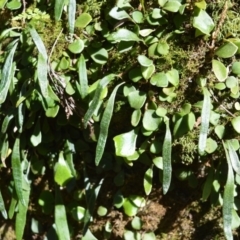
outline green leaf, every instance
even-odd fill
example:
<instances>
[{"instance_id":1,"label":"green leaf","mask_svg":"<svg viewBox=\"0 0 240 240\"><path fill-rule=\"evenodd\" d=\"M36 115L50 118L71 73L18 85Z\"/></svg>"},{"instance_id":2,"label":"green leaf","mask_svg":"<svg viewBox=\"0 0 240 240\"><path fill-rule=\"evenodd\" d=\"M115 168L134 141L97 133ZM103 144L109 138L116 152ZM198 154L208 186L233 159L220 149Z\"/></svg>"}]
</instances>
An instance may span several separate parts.
<instances>
[{"instance_id":1,"label":"green leaf","mask_svg":"<svg viewBox=\"0 0 240 240\"><path fill-rule=\"evenodd\" d=\"M166 73L167 78L170 83L174 86L178 86L179 84L179 73L176 69L172 69Z\"/></svg>"},{"instance_id":2,"label":"green leaf","mask_svg":"<svg viewBox=\"0 0 240 240\"><path fill-rule=\"evenodd\" d=\"M104 48L100 48L102 49L93 49L90 51L90 55L93 60L97 63L102 65L106 63L108 59L108 53L106 49Z\"/></svg>"},{"instance_id":3,"label":"green leaf","mask_svg":"<svg viewBox=\"0 0 240 240\"><path fill-rule=\"evenodd\" d=\"M218 81L222 82L225 81L228 76L228 70L220 61L216 60L212 60L212 69L215 75L218 80Z\"/></svg>"},{"instance_id":4,"label":"green leaf","mask_svg":"<svg viewBox=\"0 0 240 240\"><path fill-rule=\"evenodd\" d=\"M153 174L153 170L152 167L150 168L145 172L144 177L143 183L146 196L147 195L149 195L151 193L152 187Z\"/></svg>"},{"instance_id":5,"label":"green leaf","mask_svg":"<svg viewBox=\"0 0 240 240\"><path fill-rule=\"evenodd\" d=\"M232 167L237 174L240 175L240 163L238 155L234 149L234 148L231 141L227 141L227 145L229 154L229 157L231 161Z\"/></svg>"},{"instance_id":6,"label":"green leaf","mask_svg":"<svg viewBox=\"0 0 240 240\"><path fill-rule=\"evenodd\" d=\"M109 74L99 81L96 91L91 104L86 113L83 119L84 128L88 127L87 126L88 121L90 120L94 112L98 105L99 99L100 101L101 94L103 90L107 85L107 84L115 78L115 75L113 74Z\"/></svg>"},{"instance_id":7,"label":"green leaf","mask_svg":"<svg viewBox=\"0 0 240 240\"><path fill-rule=\"evenodd\" d=\"M140 109L135 109L137 110L134 110L131 116L131 122L132 126L136 127L139 123L141 119L142 114Z\"/></svg>"},{"instance_id":8,"label":"green leaf","mask_svg":"<svg viewBox=\"0 0 240 240\"><path fill-rule=\"evenodd\" d=\"M84 44L83 40L82 40L78 38L79 39L77 39L73 42L69 44L68 48L72 53L77 54L78 54L82 52L84 48Z\"/></svg>"},{"instance_id":9,"label":"green leaf","mask_svg":"<svg viewBox=\"0 0 240 240\"><path fill-rule=\"evenodd\" d=\"M18 44L16 43L15 43L8 54L3 66L2 71L0 85L0 104L1 104L5 101L9 88L11 82L12 74L13 59L14 55L15 52Z\"/></svg>"},{"instance_id":10,"label":"green leaf","mask_svg":"<svg viewBox=\"0 0 240 240\"><path fill-rule=\"evenodd\" d=\"M156 240L156 236L155 236L154 232L145 232L143 235L142 240Z\"/></svg>"},{"instance_id":11,"label":"green leaf","mask_svg":"<svg viewBox=\"0 0 240 240\"><path fill-rule=\"evenodd\" d=\"M114 89L109 99L105 109L103 113L103 116L100 125L100 132L98 140L96 149L95 164L98 166L104 152L105 147L108 135L108 133L110 122L112 117L115 99L115 98L117 91L121 85L125 84L123 83L119 83Z\"/></svg>"},{"instance_id":12,"label":"green leaf","mask_svg":"<svg viewBox=\"0 0 240 240\"><path fill-rule=\"evenodd\" d=\"M59 240L69 240L71 239L70 236L67 219L65 206L62 202L62 198L61 197L60 192L56 187L56 201L55 205L54 218L56 226L56 230L58 237Z\"/></svg>"},{"instance_id":13,"label":"green leaf","mask_svg":"<svg viewBox=\"0 0 240 240\"><path fill-rule=\"evenodd\" d=\"M234 62L232 66L232 73L237 74L235 75L240 75L240 62Z\"/></svg>"},{"instance_id":14,"label":"green leaf","mask_svg":"<svg viewBox=\"0 0 240 240\"><path fill-rule=\"evenodd\" d=\"M136 147L137 134L138 130L136 129L134 129L129 132L122 134L118 135L113 138L115 146L116 155L119 156L124 157L128 157L134 154Z\"/></svg>"},{"instance_id":15,"label":"green leaf","mask_svg":"<svg viewBox=\"0 0 240 240\"><path fill-rule=\"evenodd\" d=\"M30 183L27 176L29 173L30 166L29 164L27 171L27 175L23 174L22 189L23 187L23 196L25 204L24 204L21 202L18 203L18 211L16 215L16 239L18 240L22 240L26 223L27 219L27 214L29 201L30 191Z\"/></svg>"},{"instance_id":16,"label":"green leaf","mask_svg":"<svg viewBox=\"0 0 240 240\"><path fill-rule=\"evenodd\" d=\"M162 151L163 167L163 194L166 194L169 189L171 183L172 173L171 157L172 153L172 138L170 129L169 124L169 119L166 119L165 121L166 127L166 131L164 139Z\"/></svg>"},{"instance_id":17,"label":"green leaf","mask_svg":"<svg viewBox=\"0 0 240 240\"><path fill-rule=\"evenodd\" d=\"M80 206L77 206L79 207L73 208L71 212L74 219L78 221L80 221L84 218L85 212L85 208L84 208Z\"/></svg>"},{"instance_id":18,"label":"green leaf","mask_svg":"<svg viewBox=\"0 0 240 240\"><path fill-rule=\"evenodd\" d=\"M136 90L138 91L133 91L128 94L128 100L131 107L135 109L141 109L145 102L147 97L145 92L140 91Z\"/></svg>"},{"instance_id":19,"label":"green leaf","mask_svg":"<svg viewBox=\"0 0 240 240\"><path fill-rule=\"evenodd\" d=\"M20 8L21 8L22 5L20 1L16 0L11 0L13 1L8 2L6 6L8 9L12 10L16 10Z\"/></svg>"},{"instance_id":20,"label":"green leaf","mask_svg":"<svg viewBox=\"0 0 240 240\"><path fill-rule=\"evenodd\" d=\"M229 154L226 148L226 143L223 143L227 160L228 165L228 169L227 180L224 190L223 199L223 206L222 210L223 214L223 219L224 233L227 240L233 240L232 229L231 230L232 220L232 213L234 201L234 175Z\"/></svg>"},{"instance_id":21,"label":"green leaf","mask_svg":"<svg viewBox=\"0 0 240 240\"><path fill-rule=\"evenodd\" d=\"M179 9L181 5L181 3L179 1L175 0L169 0L168 2L164 4L163 9L171 12L177 12Z\"/></svg>"},{"instance_id":22,"label":"green leaf","mask_svg":"<svg viewBox=\"0 0 240 240\"><path fill-rule=\"evenodd\" d=\"M79 85L78 89L81 97L83 100L88 94L88 81L86 65L85 59L83 55L81 53L80 59L79 57L78 68L79 83L78 87Z\"/></svg>"},{"instance_id":23,"label":"green leaf","mask_svg":"<svg viewBox=\"0 0 240 240\"><path fill-rule=\"evenodd\" d=\"M144 129L146 129L148 131L153 131L157 130L159 126L162 121L162 118L157 115L155 111L156 110L149 109L144 112L143 120L142 121Z\"/></svg>"},{"instance_id":24,"label":"green leaf","mask_svg":"<svg viewBox=\"0 0 240 240\"><path fill-rule=\"evenodd\" d=\"M240 134L240 116L233 118L231 121L233 127L236 132Z\"/></svg>"},{"instance_id":25,"label":"green leaf","mask_svg":"<svg viewBox=\"0 0 240 240\"><path fill-rule=\"evenodd\" d=\"M99 206L97 210L97 211L98 216L105 216L107 213L107 208L103 207L104 206Z\"/></svg>"},{"instance_id":26,"label":"green leaf","mask_svg":"<svg viewBox=\"0 0 240 240\"><path fill-rule=\"evenodd\" d=\"M225 58L229 58L233 56L234 56L238 49L238 48L234 43L230 42L227 42L225 43L217 49L215 53L218 57Z\"/></svg>"},{"instance_id":27,"label":"green leaf","mask_svg":"<svg viewBox=\"0 0 240 240\"><path fill-rule=\"evenodd\" d=\"M212 153L217 149L218 145L216 141L211 138L208 138L206 142L206 146L205 151L210 154Z\"/></svg>"},{"instance_id":28,"label":"green leaf","mask_svg":"<svg viewBox=\"0 0 240 240\"><path fill-rule=\"evenodd\" d=\"M144 19L142 12L138 11L134 11L132 14L132 16L133 20L137 23L143 23Z\"/></svg>"},{"instance_id":29,"label":"green leaf","mask_svg":"<svg viewBox=\"0 0 240 240\"><path fill-rule=\"evenodd\" d=\"M218 139L222 139L224 135L225 131L225 126L221 125L217 125L214 130L215 134L220 138Z\"/></svg>"},{"instance_id":30,"label":"green leaf","mask_svg":"<svg viewBox=\"0 0 240 240\"><path fill-rule=\"evenodd\" d=\"M59 21L61 19L63 8L65 4L65 0L55 0L54 9L54 16L56 21Z\"/></svg>"},{"instance_id":31,"label":"green leaf","mask_svg":"<svg viewBox=\"0 0 240 240\"><path fill-rule=\"evenodd\" d=\"M126 229L123 235L123 239L126 240L141 240L141 236L139 232L138 232L127 230Z\"/></svg>"},{"instance_id":32,"label":"green leaf","mask_svg":"<svg viewBox=\"0 0 240 240\"><path fill-rule=\"evenodd\" d=\"M140 207L144 207L146 203L144 198L139 196L133 195L131 195L127 198L126 198L123 204L123 208L124 212L126 215L132 217L130 216L135 216L137 213Z\"/></svg>"},{"instance_id":33,"label":"green leaf","mask_svg":"<svg viewBox=\"0 0 240 240\"><path fill-rule=\"evenodd\" d=\"M159 42L157 46L157 52L162 55L167 55L169 52L169 45L165 42Z\"/></svg>"},{"instance_id":34,"label":"green leaf","mask_svg":"<svg viewBox=\"0 0 240 240\"><path fill-rule=\"evenodd\" d=\"M139 55L138 58L138 62L139 62L141 66L148 67L152 65L153 63L153 61L148 58L144 55Z\"/></svg>"},{"instance_id":35,"label":"green leaf","mask_svg":"<svg viewBox=\"0 0 240 240\"><path fill-rule=\"evenodd\" d=\"M109 13L109 15L113 18L117 20L127 19L127 18L131 19L131 18L128 13L124 10L117 8L119 7L114 7L114 9L113 7Z\"/></svg>"},{"instance_id":36,"label":"green leaf","mask_svg":"<svg viewBox=\"0 0 240 240\"><path fill-rule=\"evenodd\" d=\"M197 29L204 34L209 35L211 34L209 33L213 30L214 26L214 23L212 19L207 13L207 12L203 10L199 10L197 13L197 14L193 19L193 26Z\"/></svg>"},{"instance_id":37,"label":"green leaf","mask_svg":"<svg viewBox=\"0 0 240 240\"><path fill-rule=\"evenodd\" d=\"M14 184L17 196L19 201L24 205L26 204L24 198L24 196L22 186L22 182L23 174L21 165L20 152L20 141L19 137L17 137L14 144L13 148L11 161Z\"/></svg>"},{"instance_id":38,"label":"green leaf","mask_svg":"<svg viewBox=\"0 0 240 240\"><path fill-rule=\"evenodd\" d=\"M2 195L1 190L0 193L0 210L4 219L7 219L8 217L5 207L5 205Z\"/></svg>"},{"instance_id":39,"label":"green leaf","mask_svg":"<svg viewBox=\"0 0 240 240\"><path fill-rule=\"evenodd\" d=\"M69 29L69 33L72 34L74 33L75 18L76 12L76 0L69 0L68 7L68 19Z\"/></svg>"},{"instance_id":40,"label":"green leaf","mask_svg":"<svg viewBox=\"0 0 240 240\"><path fill-rule=\"evenodd\" d=\"M199 140L198 145L198 151L200 155L202 155L204 154L207 142L207 137L209 125L210 120L211 108L211 100L209 91L205 88L203 90L204 97L202 110L201 115L201 124Z\"/></svg>"},{"instance_id":41,"label":"green leaf","mask_svg":"<svg viewBox=\"0 0 240 240\"><path fill-rule=\"evenodd\" d=\"M83 29L84 28L92 21L92 18L90 14L85 12L83 13L77 18L75 23L76 27Z\"/></svg>"},{"instance_id":42,"label":"green leaf","mask_svg":"<svg viewBox=\"0 0 240 240\"><path fill-rule=\"evenodd\" d=\"M152 85L156 85L158 87L167 87L168 85L168 80L167 75L163 72L159 72L161 73L157 73L152 76L150 80L150 82Z\"/></svg>"},{"instance_id":43,"label":"green leaf","mask_svg":"<svg viewBox=\"0 0 240 240\"><path fill-rule=\"evenodd\" d=\"M47 64L48 59L47 52L43 42L41 38L35 29L31 26L30 25L29 30L30 34L39 52L38 56L37 69L37 74L40 88L43 96L46 97L48 96L48 80L47 76L48 70L48 62Z\"/></svg>"},{"instance_id":44,"label":"green leaf","mask_svg":"<svg viewBox=\"0 0 240 240\"><path fill-rule=\"evenodd\" d=\"M34 128L33 133L30 139L31 142L34 147L38 146L41 143L42 139L42 135L40 127L40 121L39 118Z\"/></svg>"},{"instance_id":45,"label":"green leaf","mask_svg":"<svg viewBox=\"0 0 240 240\"><path fill-rule=\"evenodd\" d=\"M142 224L141 218L136 216L136 218L135 216L131 222L131 225L134 230L141 230Z\"/></svg>"},{"instance_id":46,"label":"green leaf","mask_svg":"<svg viewBox=\"0 0 240 240\"><path fill-rule=\"evenodd\" d=\"M55 164L54 173L54 181L61 186L62 186L66 185L69 180L73 178L73 176L70 169L63 156L63 152L61 151L59 154L58 162Z\"/></svg>"},{"instance_id":47,"label":"green leaf","mask_svg":"<svg viewBox=\"0 0 240 240\"><path fill-rule=\"evenodd\" d=\"M154 74L155 70L155 65L151 65L148 67L143 67L143 66L141 67L142 75L146 81L147 80L150 79L153 74Z\"/></svg>"},{"instance_id":48,"label":"green leaf","mask_svg":"<svg viewBox=\"0 0 240 240\"><path fill-rule=\"evenodd\" d=\"M208 172L207 178L204 184L202 195L202 201L206 201L208 198L210 196L213 183L214 177L214 169L212 168L210 168Z\"/></svg>"},{"instance_id":49,"label":"green leaf","mask_svg":"<svg viewBox=\"0 0 240 240\"><path fill-rule=\"evenodd\" d=\"M141 41L136 34L129 30L121 28L122 29L118 29L117 32L112 33L111 36L113 39L113 40L118 42L123 41Z\"/></svg>"}]
</instances>

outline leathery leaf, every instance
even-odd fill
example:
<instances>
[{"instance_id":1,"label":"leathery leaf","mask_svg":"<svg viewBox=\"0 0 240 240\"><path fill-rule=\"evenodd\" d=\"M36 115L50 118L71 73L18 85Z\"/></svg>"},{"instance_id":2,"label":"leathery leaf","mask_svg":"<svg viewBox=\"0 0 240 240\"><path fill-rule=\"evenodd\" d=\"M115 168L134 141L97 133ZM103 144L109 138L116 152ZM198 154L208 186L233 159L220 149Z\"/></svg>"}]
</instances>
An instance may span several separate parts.
<instances>
[{"instance_id":1,"label":"leathery leaf","mask_svg":"<svg viewBox=\"0 0 240 240\"><path fill-rule=\"evenodd\" d=\"M208 130L209 126L211 109L211 100L209 90L208 92L207 88L203 88L203 92L204 96L203 105L201 113L201 124L199 140L198 145L198 151L200 155L203 155L205 151L207 139Z\"/></svg>"},{"instance_id":2,"label":"leathery leaf","mask_svg":"<svg viewBox=\"0 0 240 240\"><path fill-rule=\"evenodd\" d=\"M114 89L109 99L105 109L103 115L100 125L100 132L97 144L95 162L95 164L98 165L102 157L105 147L108 134L108 132L110 121L112 117L115 98L117 91L121 85L125 84L123 83L119 83Z\"/></svg>"},{"instance_id":3,"label":"leathery leaf","mask_svg":"<svg viewBox=\"0 0 240 240\"><path fill-rule=\"evenodd\" d=\"M92 102L85 115L83 119L84 128L88 127L87 126L88 121L90 120L94 112L98 105L101 94L103 90L107 85L110 81L114 79L116 75L112 74L107 75L107 76L100 80L96 90L95 89L95 94L93 98Z\"/></svg>"},{"instance_id":4,"label":"leathery leaf","mask_svg":"<svg viewBox=\"0 0 240 240\"><path fill-rule=\"evenodd\" d=\"M70 34L73 34L74 32L75 19L76 11L76 0L69 0L68 11L68 16L69 30Z\"/></svg>"},{"instance_id":5,"label":"leathery leaf","mask_svg":"<svg viewBox=\"0 0 240 240\"><path fill-rule=\"evenodd\" d=\"M37 74L40 87L42 95L45 97L49 96L48 95L48 81L47 77L48 69L48 62L47 64L48 59L47 52L43 42L41 38L35 29L36 28L30 27L29 26L29 31L32 38L39 52L38 56L37 69Z\"/></svg>"},{"instance_id":6,"label":"leathery leaf","mask_svg":"<svg viewBox=\"0 0 240 240\"><path fill-rule=\"evenodd\" d=\"M3 66L1 79L0 84L0 104L2 104L5 100L10 86L12 73L13 60L14 54L16 50L18 44L16 42L15 44L12 48L7 56Z\"/></svg>"},{"instance_id":7,"label":"leathery leaf","mask_svg":"<svg viewBox=\"0 0 240 240\"><path fill-rule=\"evenodd\" d=\"M167 118L165 119L166 129L165 137L164 139L162 151L163 165L163 194L166 194L169 189L171 183L172 171L171 159L172 147L172 137L169 125L169 119Z\"/></svg>"},{"instance_id":8,"label":"leathery leaf","mask_svg":"<svg viewBox=\"0 0 240 240\"><path fill-rule=\"evenodd\" d=\"M81 54L78 65L78 69L79 81L80 85L79 83L79 91L82 99L83 99L87 96L88 92L88 83L87 72L85 59L83 55Z\"/></svg>"},{"instance_id":9,"label":"leathery leaf","mask_svg":"<svg viewBox=\"0 0 240 240\"><path fill-rule=\"evenodd\" d=\"M2 214L2 215L6 220L7 218L7 213L5 207L4 201L0 190L0 210Z\"/></svg>"},{"instance_id":10,"label":"leathery leaf","mask_svg":"<svg viewBox=\"0 0 240 240\"><path fill-rule=\"evenodd\" d=\"M231 230L232 222L232 213L234 201L234 176L233 169L231 163L231 157L228 152L226 146L227 144L223 142L224 147L226 155L228 165L228 169L227 180L224 190L223 199L223 206L222 210L223 214L223 221L224 233L227 240L233 240L232 229Z\"/></svg>"},{"instance_id":11,"label":"leathery leaf","mask_svg":"<svg viewBox=\"0 0 240 240\"><path fill-rule=\"evenodd\" d=\"M58 237L59 240L70 240L70 236L67 219L65 206L62 201L61 194L58 188L57 187L55 188L56 192L56 198L54 215L56 227L56 230Z\"/></svg>"},{"instance_id":12,"label":"leathery leaf","mask_svg":"<svg viewBox=\"0 0 240 240\"><path fill-rule=\"evenodd\" d=\"M233 168L235 172L239 175L240 175L240 165L239 158L235 150L234 149L231 141L227 141L228 151L229 149L229 155L231 162Z\"/></svg>"},{"instance_id":13,"label":"leathery leaf","mask_svg":"<svg viewBox=\"0 0 240 240\"><path fill-rule=\"evenodd\" d=\"M54 14L55 20L58 20L56 21L60 20L60 19L62 15L63 8L65 4L65 0L55 0L54 10Z\"/></svg>"},{"instance_id":14,"label":"leathery leaf","mask_svg":"<svg viewBox=\"0 0 240 240\"><path fill-rule=\"evenodd\" d=\"M25 205L25 202L23 194L22 183L23 174L22 171L20 155L20 141L19 137L17 137L14 144L12 154L11 161L13 177L15 187L18 200L20 200L23 205Z\"/></svg>"},{"instance_id":15,"label":"leathery leaf","mask_svg":"<svg viewBox=\"0 0 240 240\"><path fill-rule=\"evenodd\" d=\"M23 197L25 202L24 206L20 201L18 204L18 211L16 215L16 239L18 240L22 240L26 223L29 200L30 192L30 183L28 180L28 176L30 168L30 164L29 163L26 175L24 173L23 176L22 186L23 192Z\"/></svg>"}]
</instances>

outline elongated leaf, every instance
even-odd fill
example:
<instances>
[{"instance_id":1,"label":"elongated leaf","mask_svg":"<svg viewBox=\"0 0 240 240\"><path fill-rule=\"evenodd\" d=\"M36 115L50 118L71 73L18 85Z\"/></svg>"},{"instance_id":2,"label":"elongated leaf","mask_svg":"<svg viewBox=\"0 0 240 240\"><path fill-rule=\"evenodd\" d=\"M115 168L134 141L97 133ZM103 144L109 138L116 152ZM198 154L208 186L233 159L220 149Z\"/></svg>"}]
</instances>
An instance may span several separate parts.
<instances>
[{"instance_id":1,"label":"elongated leaf","mask_svg":"<svg viewBox=\"0 0 240 240\"><path fill-rule=\"evenodd\" d=\"M17 196L19 201L21 201L22 204L25 205L24 196L23 198L22 181L23 174L22 172L20 154L20 141L19 137L17 137L14 144L13 149L11 161L13 177L15 187Z\"/></svg>"},{"instance_id":2,"label":"elongated leaf","mask_svg":"<svg viewBox=\"0 0 240 240\"><path fill-rule=\"evenodd\" d=\"M45 97L49 96L48 95L48 77L47 79L48 68L47 61L44 59L42 54L40 53L39 52L38 59L37 68L38 80L42 95Z\"/></svg>"},{"instance_id":3,"label":"elongated leaf","mask_svg":"<svg viewBox=\"0 0 240 240\"><path fill-rule=\"evenodd\" d=\"M203 155L205 151L206 146L207 138L208 131L210 118L211 108L211 100L209 91L205 88L203 90L204 97L202 110L201 115L201 124L199 140L198 145L198 151L200 155Z\"/></svg>"},{"instance_id":4,"label":"elongated leaf","mask_svg":"<svg viewBox=\"0 0 240 240\"><path fill-rule=\"evenodd\" d=\"M144 188L146 195L149 195L151 193L152 187L153 171L152 167L151 167L145 172L144 176L144 180L143 182Z\"/></svg>"},{"instance_id":5,"label":"elongated leaf","mask_svg":"<svg viewBox=\"0 0 240 240\"><path fill-rule=\"evenodd\" d=\"M95 94L93 98L92 102L83 119L84 128L88 127L87 126L88 121L90 120L94 112L98 105L100 98L101 94L103 90L107 85L110 81L114 79L116 75L112 74L110 74L108 75L99 81L99 83L95 92Z\"/></svg>"},{"instance_id":6,"label":"elongated leaf","mask_svg":"<svg viewBox=\"0 0 240 240\"><path fill-rule=\"evenodd\" d=\"M80 94L83 100L87 95L88 93L88 82L87 73L86 62L84 56L81 54L79 61L78 67L78 71L79 81L80 85L79 86Z\"/></svg>"},{"instance_id":7,"label":"elongated leaf","mask_svg":"<svg viewBox=\"0 0 240 240\"><path fill-rule=\"evenodd\" d=\"M56 230L58 237L59 240L70 240L70 236L67 219L65 206L62 201L61 195L59 190L56 186L55 190L56 192L56 199L54 215L55 222L56 226Z\"/></svg>"},{"instance_id":8,"label":"elongated leaf","mask_svg":"<svg viewBox=\"0 0 240 240\"><path fill-rule=\"evenodd\" d=\"M12 195L12 196L8 212L8 215L9 219L12 219L14 214L17 203L18 202L17 197L15 191L14 191Z\"/></svg>"},{"instance_id":9,"label":"elongated leaf","mask_svg":"<svg viewBox=\"0 0 240 240\"><path fill-rule=\"evenodd\" d=\"M41 38L37 32L34 27L30 26L29 29L30 34L39 52L40 53L41 53L45 61L46 60L47 62L48 57L46 49L43 42Z\"/></svg>"},{"instance_id":10,"label":"elongated leaf","mask_svg":"<svg viewBox=\"0 0 240 240\"><path fill-rule=\"evenodd\" d=\"M172 149L172 138L170 129L169 124L169 119L166 119L165 121L166 127L166 131L164 140L163 145L162 153L163 163L163 194L166 194L169 189L171 183L172 171L171 159Z\"/></svg>"},{"instance_id":11,"label":"elongated leaf","mask_svg":"<svg viewBox=\"0 0 240 240\"><path fill-rule=\"evenodd\" d=\"M0 190L0 210L2 214L2 215L6 220L8 218L7 213L5 208L5 204Z\"/></svg>"},{"instance_id":12,"label":"elongated leaf","mask_svg":"<svg viewBox=\"0 0 240 240\"><path fill-rule=\"evenodd\" d=\"M68 16L69 30L70 34L73 34L74 32L75 21L76 9L76 0L69 0L68 11Z\"/></svg>"},{"instance_id":13,"label":"elongated leaf","mask_svg":"<svg viewBox=\"0 0 240 240\"><path fill-rule=\"evenodd\" d=\"M227 141L228 151L229 149L229 155L231 162L233 168L235 172L239 175L240 175L240 163L239 158L235 150L234 149L232 144L231 141Z\"/></svg>"},{"instance_id":14,"label":"elongated leaf","mask_svg":"<svg viewBox=\"0 0 240 240\"><path fill-rule=\"evenodd\" d=\"M48 59L47 52L43 42L41 38L37 32L32 26L31 28L30 26L29 31L34 42L39 52L38 57L37 70L37 74L40 88L43 96L46 97L48 96L48 80L47 76L48 70L48 62L47 64Z\"/></svg>"},{"instance_id":15,"label":"elongated leaf","mask_svg":"<svg viewBox=\"0 0 240 240\"><path fill-rule=\"evenodd\" d=\"M202 195L202 201L206 201L210 194L211 194L212 184L213 186L214 174L214 169L212 168L210 168L208 172L208 175L206 180L204 184Z\"/></svg>"},{"instance_id":16,"label":"elongated leaf","mask_svg":"<svg viewBox=\"0 0 240 240\"><path fill-rule=\"evenodd\" d=\"M88 193L86 193L86 198L87 208L85 212L84 219L83 233L84 237L87 233L90 220L93 215L94 209L95 204L101 188L104 179L101 179L99 183L94 187L90 189L89 190L90 182L85 182L85 189L86 189ZM88 178L85 168L84 171L84 177L85 175L87 180Z\"/></svg>"},{"instance_id":17,"label":"elongated leaf","mask_svg":"<svg viewBox=\"0 0 240 240\"><path fill-rule=\"evenodd\" d=\"M75 178L77 178L77 174L76 170L74 166L73 158L73 154L77 151L75 151L75 147L73 143L68 140L67 139L65 146L65 151L64 153L66 161L67 162L72 174Z\"/></svg>"},{"instance_id":18,"label":"elongated leaf","mask_svg":"<svg viewBox=\"0 0 240 240\"><path fill-rule=\"evenodd\" d=\"M4 134L6 133L8 126L11 120L13 119L14 115L12 111L10 111L5 117L2 124L1 133Z\"/></svg>"},{"instance_id":19,"label":"elongated leaf","mask_svg":"<svg viewBox=\"0 0 240 240\"><path fill-rule=\"evenodd\" d=\"M18 120L19 130L18 130L20 134L22 132L23 122L24 122L25 110L26 106L24 105L26 104L20 103L18 107ZM23 85L21 91L19 95L19 97L23 97L21 96L25 95L26 91L27 80Z\"/></svg>"},{"instance_id":20,"label":"elongated leaf","mask_svg":"<svg viewBox=\"0 0 240 240\"><path fill-rule=\"evenodd\" d=\"M103 115L100 125L100 132L97 144L95 162L95 164L98 165L101 159L105 148L106 142L108 135L108 131L110 122L112 117L115 98L117 91L121 85L125 84L123 83L119 83L114 89L109 99L105 109Z\"/></svg>"},{"instance_id":21,"label":"elongated leaf","mask_svg":"<svg viewBox=\"0 0 240 240\"><path fill-rule=\"evenodd\" d=\"M54 11L54 16L56 21L60 20L62 15L63 8L65 4L65 0L55 0Z\"/></svg>"},{"instance_id":22,"label":"elongated leaf","mask_svg":"<svg viewBox=\"0 0 240 240\"><path fill-rule=\"evenodd\" d=\"M2 71L2 75L0 83L0 104L1 104L5 101L9 88L11 81L12 72L13 60L14 54L16 50L18 44L16 43L12 48L7 56L7 57L4 63Z\"/></svg>"},{"instance_id":23,"label":"elongated leaf","mask_svg":"<svg viewBox=\"0 0 240 240\"><path fill-rule=\"evenodd\" d=\"M18 211L16 215L16 239L18 240L22 240L26 223L26 219L27 215L29 201L30 191L30 183L27 178L27 175L23 175L22 187L23 189L23 197L25 202L24 206L21 202L19 202L18 207ZM29 169L31 168L27 168L29 173ZM30 167L30 165L28 166Z\"/></svg>"},{"instance_id":24,"label":"elongated leaf","mask_svg":"<svg viewBox=\"0 0 240 240\"><path fill-rule=\"evenodd\" d=\"M233 171L229 154L226 148L226 147L225 143L223 143L226 155L228 166L228 170L227 181L224 189L223 202L223 210L222 208L223 213L223 217L224 233L227 240L233 240L232 229L231 230L232 220L232 212L234 200L234 175Z\"/></svg>"}]
</instances>

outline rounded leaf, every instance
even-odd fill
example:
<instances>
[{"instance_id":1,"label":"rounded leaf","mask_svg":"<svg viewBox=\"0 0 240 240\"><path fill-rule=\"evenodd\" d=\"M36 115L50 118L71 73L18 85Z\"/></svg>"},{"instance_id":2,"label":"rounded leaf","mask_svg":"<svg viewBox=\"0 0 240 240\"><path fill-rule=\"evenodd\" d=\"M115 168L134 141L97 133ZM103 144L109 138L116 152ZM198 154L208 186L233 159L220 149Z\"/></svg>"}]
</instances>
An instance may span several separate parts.
<instances>
[{"instance_id":1,"label":"rounded leaf","mask_svg":"<svg viewBox=\"0 0 240 240\"><path fill-rule=\"evenodd\" d=\"M83 40L79 39L76 39L75 41L70 44L69 44L68 48L72 53L77 54L81 53L82 52L84 48L84 44Z\"/></svg>"},{"instance_id":2,"label":"rounded leaf","mask_svg":"<svg viewBox=\"0 0 240 240\"><path fill-rule=\"evenodd\" d=\"M157 130L159 126L162 121L162 118L157 115L155 111L156 110L149 109L144 112L143 120L142 123L143 121L143 126L145 130L149 131L153 131Z\"/></svg>"},{"instance_id":3,"label":"rounded leaf","mask_svg":"<svg viewBox=\"0 0 240 240\"><path fill-rule=\"evenodd\" d=\"M135 109L141 109L145 102L147 97L145 92L139 91L138 90L136 91L130 92L128 95L128 100L131 107Z\"/></svg>"},{"instance_id":4,"label":"rounded leaf","mask_svg":"<svg viewBox=\"0 0 240 240\"><path fill-rule=\"evenodd\" d=\"M240 62L234 62L232 66L232 73L237 74L235 75L240 75Z\"/></svg>"},{"instance_id":5,"label":"rounded leaf","mask_svg":"<svg viewBox=\"0 0 240 240\"><path fill-rule=\"evenodd\" d=\"M211 34L209 33L213 30L214 26L214 23L212 19L207 13L207 12L203 10L199 10L197 14L193 19L193 26L197 29L204 34L209 35Z\"/></svg>"},{"instance_id":6,"label":"rounded leaf","mask_svg":"<svg viewBox=\"0 0 240 240\"><path fill-rule=\"evenodd\" d=\"M90 14L85 12L83 13L77 18L75 22L75 26L81 28L85 28L92 20L92 18Z\"/></svg>"},{"instance_id":7,"label":"rounded leaf","mask_svg":"<svg viewBox=\"0 0 240 240\"><path fill-rule=\"evenodd\" d=\"M225 81L228 75L228 70L220 61L216 60L212 60L212 69L215 75L218 80L218 81L222 82Z\"/></svg>"},{"instance_id":8,"label":"rounded leaf","mask_svg":"<svg viewBox=\"0 0 240 240\"><path fill-rule=\"evenodd\" d=\"M107 213L107 208L103 207L104 206L99 206L97 210L97 214L100 216L105 216Z\"/></svg>"},{"instance_id":9,"label":"rounded leaf","mask_svg":"<svg viewBox=\"0 0 240 240\"><path fill-rule=\"evenodd\" d=\"M95 49L90 51L90 55L93 60L97 63L102 65L106 63L108 59L108 53L106 49L104 48L100 48L102 49L95 50Z\"/></svg>"},{"instance_id":10,"label":"rounded leaf","mask_svg":"<svg viewBox=\"0 0 240 240\"><path fill-rule=\"evenodd\" d=\"M138 62L139 62L141 66L148 67L152 65L153 63L153 61L148 58L144 55L139 55L138 58Z\"/></svg>"},{"instance_id":11,"label":"rounded leaf","mask_svg":"<svg viewBox=\"0 0 240 240\"><path fill-rule=\"evenodd\" d=\"M240 134L240 116L233 118L231 121L233 127L236 132Z\"/></svg>"},{"instance_id":12,"label":"rounded leaf","mask_svg":"<svg viewBox=\"0 0 240 240\"><path fill-rule=\"evenodd\" d=\"M225 58L229 58L233 56L234 56L238 49L238 48L234 43L230 42L227 42L221 46L217 49L215 53L218 57Z\"/></svg>"}]
</instances>

